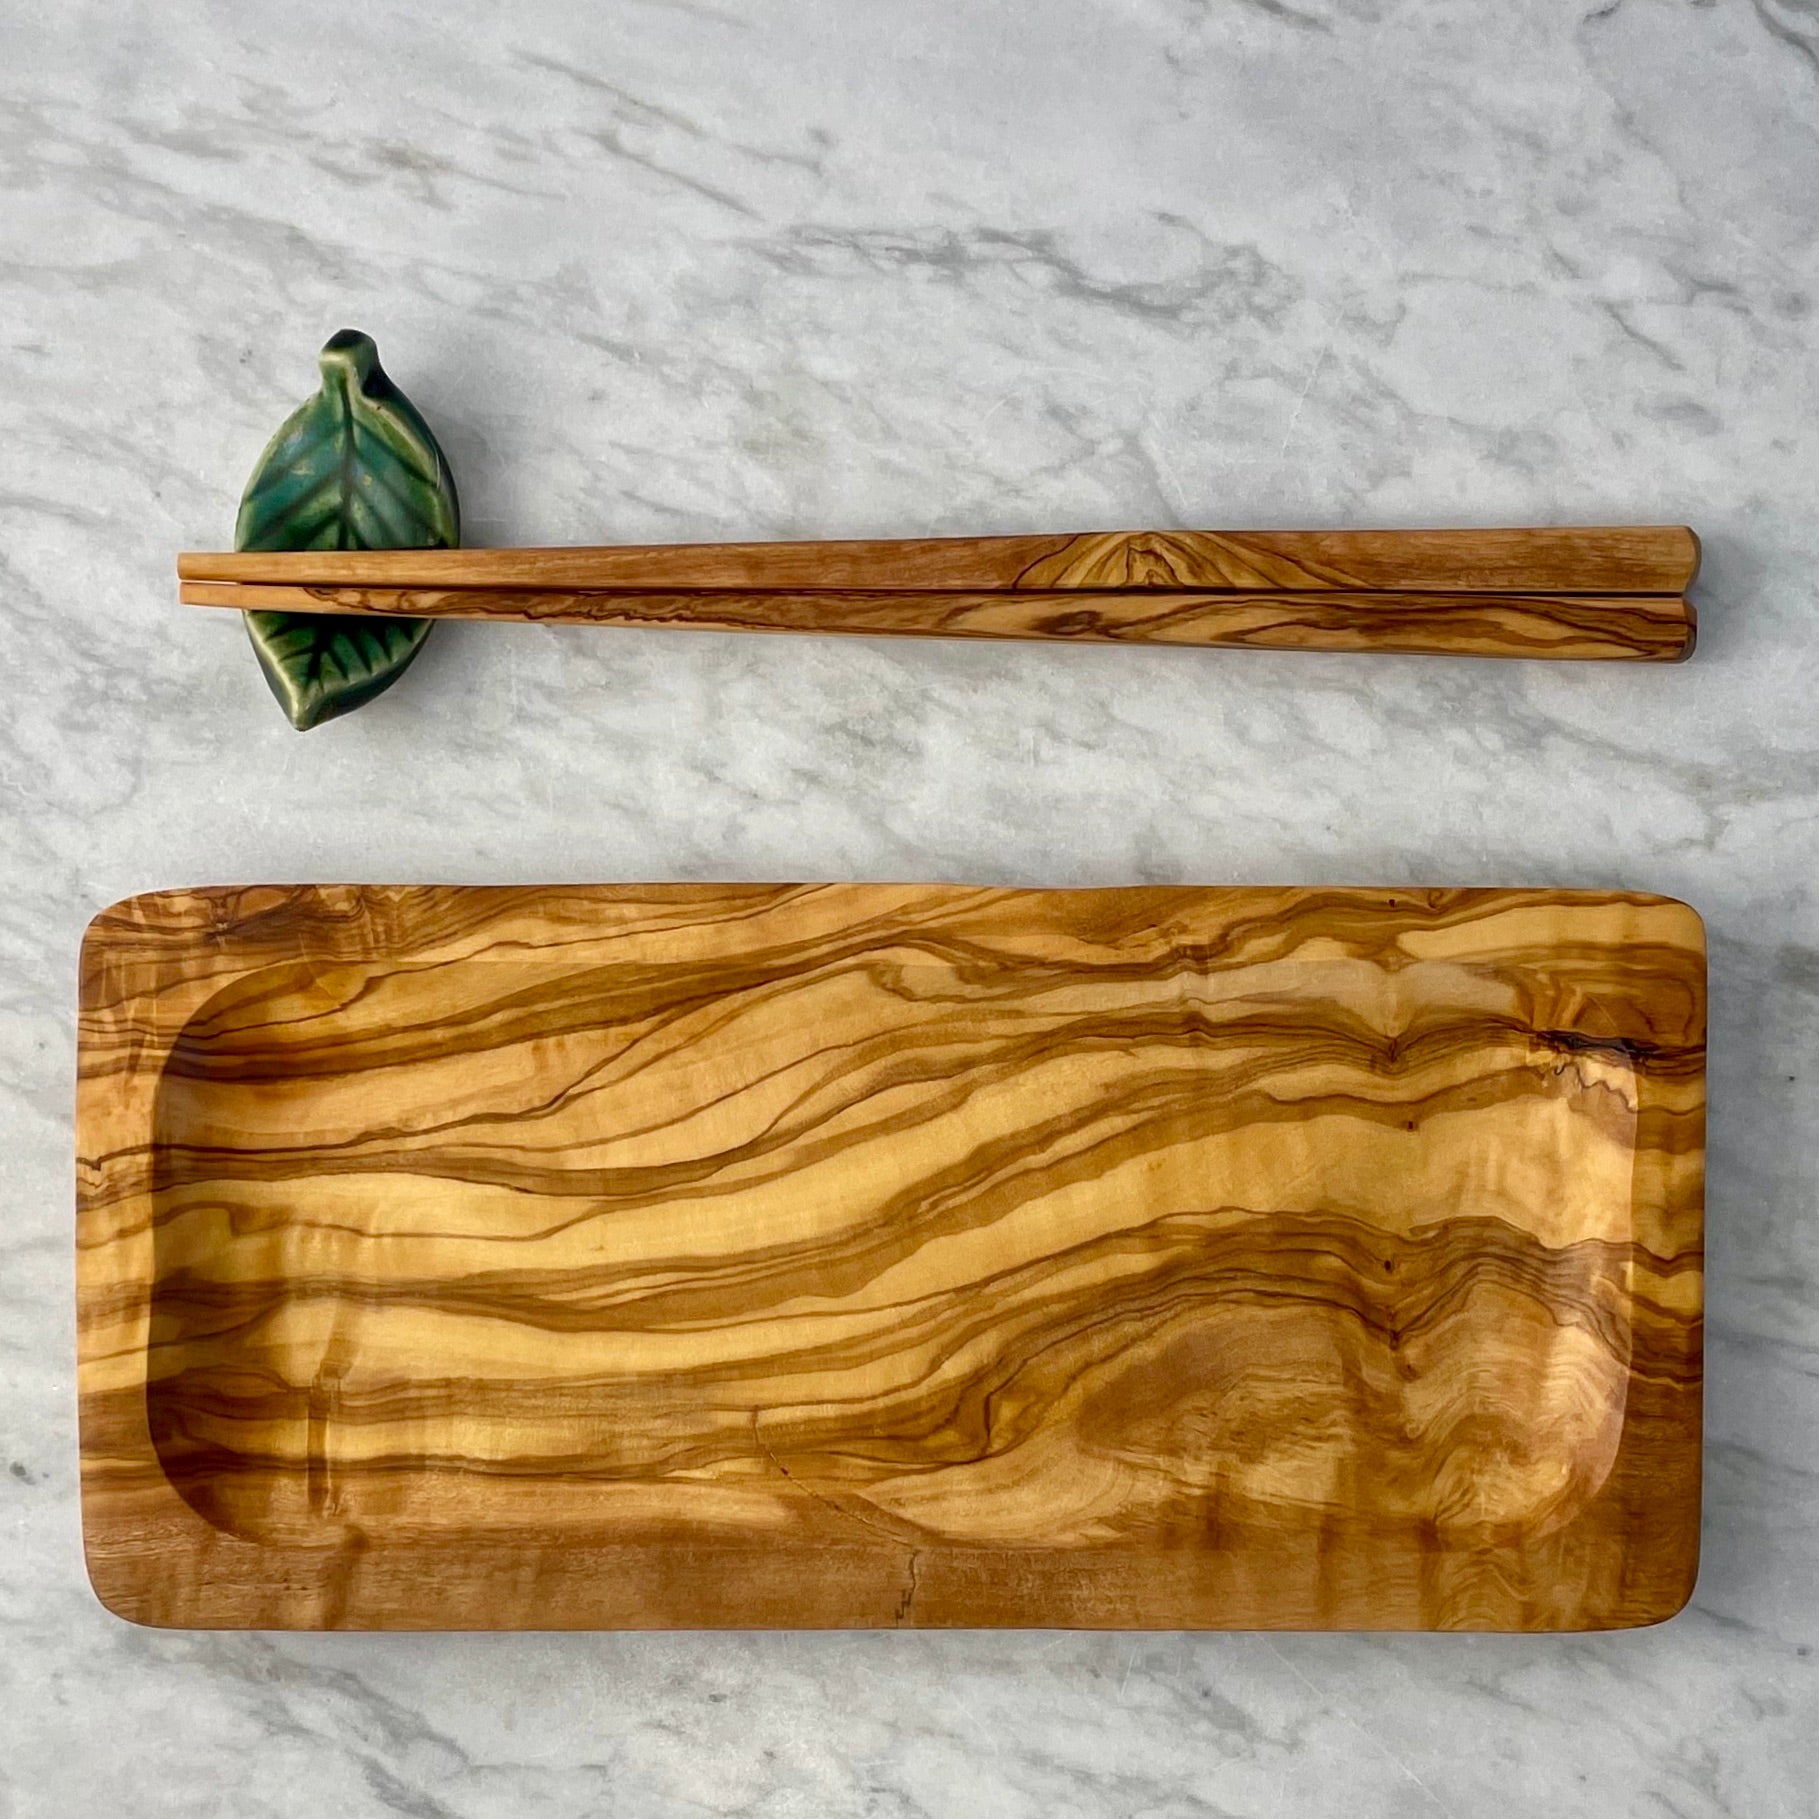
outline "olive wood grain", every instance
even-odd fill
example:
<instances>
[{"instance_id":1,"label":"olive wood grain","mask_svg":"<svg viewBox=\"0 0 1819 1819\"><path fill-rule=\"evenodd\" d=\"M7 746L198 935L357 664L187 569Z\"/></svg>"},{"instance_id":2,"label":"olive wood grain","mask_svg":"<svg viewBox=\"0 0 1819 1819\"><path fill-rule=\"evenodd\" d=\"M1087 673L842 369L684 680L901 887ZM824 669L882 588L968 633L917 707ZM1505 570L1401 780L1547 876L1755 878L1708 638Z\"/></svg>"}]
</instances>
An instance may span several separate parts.
<instances>
[{"instance_id":1,"label":"olive wood grain","mask_svg":"<svg viewBox=\"0 0 1819 1819\"><path fill-rule=\"evenodd\" d=\"M433 589L185 582L179 592L186 605L297 612L743 631L1136 643L1519 658L1677 662L1690 655L1697 635L1694 608L1681 596L1305 592L1192 592L1137 588L1121 591L876 592L823 590L749 593L720 589L673 592L464 587Z\"/></svg>"},{"instance_id":2,"label":"olive wood grain","mask_svg":"<svg viewBox=\"0 0 1819 1819\"><path fill-rule=\"evenodd\" d=\"M79 1372L84 1540L96 1591L123 1616L170 1626L433 1627L990 1625L1586 1629L1657 1621L1690 1595L1699 1523L1705 966L1701 925L1685 906L1645 895L1519 890L1160 889L1038 893L943 886L256 887L155 892L98 915L83 944L77 1128Z\"/></svg>"},{"instance_id":3,"label":"olive wood grain","mask_svg":"<svg viewBox=\"0 0 1819 1819\"><path fill-rule=\"evenodd\" d=\"M881 541L817 541L614 547L185 553L177 561L180 580L428 589L458 587L761 592L815 589L926 592L1071 591L1140 588L1190 590L1589 594L1673 595L1687 591L1699 569L1699 539L1685 526L1604 526L1519 529L1295 531L1141 531Z\"/></svg>"}]
</instances>

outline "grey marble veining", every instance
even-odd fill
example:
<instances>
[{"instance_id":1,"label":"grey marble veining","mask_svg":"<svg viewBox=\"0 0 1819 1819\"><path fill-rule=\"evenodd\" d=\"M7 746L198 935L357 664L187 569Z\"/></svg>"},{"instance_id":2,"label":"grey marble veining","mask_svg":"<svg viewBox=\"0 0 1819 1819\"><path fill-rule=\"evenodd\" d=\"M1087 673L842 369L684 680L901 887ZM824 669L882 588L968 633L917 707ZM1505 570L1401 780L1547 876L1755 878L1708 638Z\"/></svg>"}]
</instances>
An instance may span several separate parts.
<instances>
[{"instance_id":1,"label":"grey marble veining","mask_svg":"<svg viewBox=\"0 0 1819 1819\"><path fill-rule=\"evenodd\" d=\"M1741 1819L1808 1813L1819 1776L1819 728L1819 11L1812 0L1058 0L1045 8L948 4L254 4L66 2L0 11L0 1650L0 1814L917 1816L1586 1814ZM1023 1635L358 1637L171 1634L128 1629L96 1606L80 1569L72 1368L70 1107L75 943L89 913L134 889L231 879L606 879L713 878L1617 883L1682 894L1707 914L1714 959L1706 1563L1692 1608L1656 1631L1579 1639ZM1681 670L791 640L448 626L384 701L302 738L285 727L231 618L176 609L172 552L225 543L247 469L342 324L366 327L452 453L474 541L522 542L1164 525L1689 520L1707 537L1701 653Z\"/></svg>"}]
</instances>

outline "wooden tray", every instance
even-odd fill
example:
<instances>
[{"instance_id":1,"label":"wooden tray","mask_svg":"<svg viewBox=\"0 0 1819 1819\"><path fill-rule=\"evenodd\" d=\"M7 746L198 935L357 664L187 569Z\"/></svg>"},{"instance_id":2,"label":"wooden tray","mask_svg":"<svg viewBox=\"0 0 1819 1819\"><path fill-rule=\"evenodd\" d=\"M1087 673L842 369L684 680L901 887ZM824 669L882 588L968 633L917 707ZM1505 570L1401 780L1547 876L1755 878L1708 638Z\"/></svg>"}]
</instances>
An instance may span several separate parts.
<instances>
[{"instance_id":1,"label":"wooden tray","mask_svg":"<svg viewBox=\"0 0 1819 1819\"><path fill-rule=\"evenodd\" d=\"M98 916L83 946L78 1256L83 1519L92 1583L113 1611L157 1625L302 1627L917 1626L1602 1628L1666 1618L1691 1594L1699 1520L1705 963L1699 918L1664 898L1576 892L667 886L527 889L262 887L152 893Z\"/></svg>"}]
</instances>

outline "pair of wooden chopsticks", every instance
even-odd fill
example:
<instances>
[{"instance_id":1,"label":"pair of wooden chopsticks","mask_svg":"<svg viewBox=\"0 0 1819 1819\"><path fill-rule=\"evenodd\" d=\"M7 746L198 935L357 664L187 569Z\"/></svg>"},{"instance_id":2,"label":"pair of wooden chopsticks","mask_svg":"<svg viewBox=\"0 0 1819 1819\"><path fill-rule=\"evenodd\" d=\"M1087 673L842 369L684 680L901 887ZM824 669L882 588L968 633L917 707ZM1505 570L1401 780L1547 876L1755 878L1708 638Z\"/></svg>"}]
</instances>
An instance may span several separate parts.
<instances>
[{"instance_id":1,"label":"pair of wooden chopsticks","mask_svg":"<svg viewBox=\"0 0 1819 1819\"><path fill-rule=\"evenodd\" d=\"M1697 618L1685 595L1699 567L1699 540L1684 526L1469 531L1141 532L916 540L558 548L192 553L178 558L183 603L241 609L765 631L1130 642L1568 659L1678 661L1692 653Z\"/></svg>"}]
</instances>

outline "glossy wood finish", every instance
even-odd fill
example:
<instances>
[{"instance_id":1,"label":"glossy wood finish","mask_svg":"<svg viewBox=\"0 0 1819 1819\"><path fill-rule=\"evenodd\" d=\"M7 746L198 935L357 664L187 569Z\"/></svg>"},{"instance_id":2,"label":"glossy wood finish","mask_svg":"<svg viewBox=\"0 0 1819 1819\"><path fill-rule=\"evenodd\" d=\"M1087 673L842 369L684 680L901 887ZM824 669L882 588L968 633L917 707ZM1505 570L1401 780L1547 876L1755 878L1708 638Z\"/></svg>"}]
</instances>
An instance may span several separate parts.
<instances>
[{"instance_id":1,"label":"glossy wood finish","mask_svg":"<svg viewBox=\"0 0 1819 1819\"><path fill-rule=\"evenodd\" d=\"M951 637L1594 660L1682 661L1690 654L1697 634L1693 608L1683 597L1416 593L1190 593L1144 589L1102 594L1019 591L984 593L799 592L739 593L721 589L679 593L465 588L428 590L191 582L180 587L183 604L391 617L480 619L735 631Z\"/></svg>"},{"instance_id":2,"label":"glossy wood finish","mask_svg":"<svg viewBox=\"0 0 1819 1819\"><path fill-rule=\"evenodd\" d=\"M556 549L186 554L178 560L183 602L202 606L429 619L444 617L732 630L1028 639L1672 662L1692 653L1697 617L1685 596L1699 565L1699 542L1685 527L1605 527L1585 529L1474 532L1130 533L910 541Z\"/></svg>"},{"instance_id":3,"label":"glossy wood finish","mask_svg":"<svg viewBox=\"0 0 1819 1819\"><path fill-rule=\"evenodd\" d=\"M1698 918L1656 897L1551 892L670 886L522 889L264 887L155 893L98 916L84 944L78 1128L80 1374L85 1542L95 1587L115 1611L164 1624L359 1627L959 1625L1598 1628L1669 1616L1692 1589L1699 1513L1704 961Z\"/></svg>"}]
</instances>

